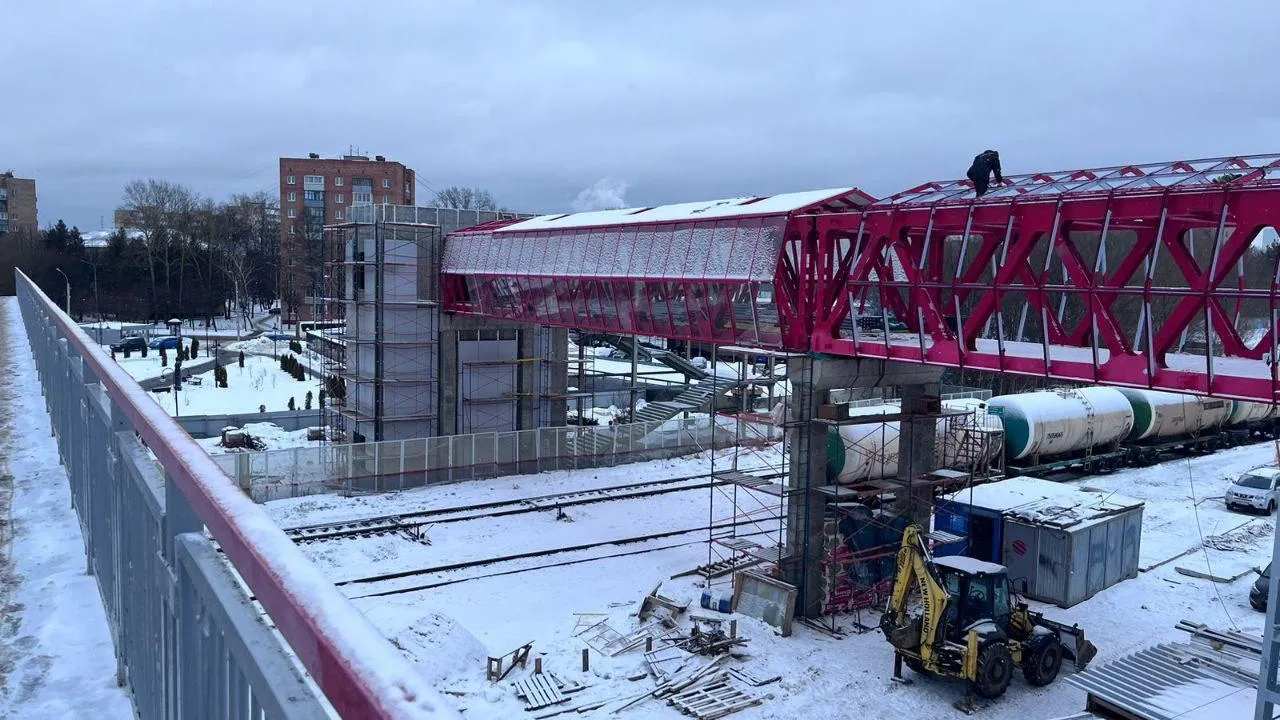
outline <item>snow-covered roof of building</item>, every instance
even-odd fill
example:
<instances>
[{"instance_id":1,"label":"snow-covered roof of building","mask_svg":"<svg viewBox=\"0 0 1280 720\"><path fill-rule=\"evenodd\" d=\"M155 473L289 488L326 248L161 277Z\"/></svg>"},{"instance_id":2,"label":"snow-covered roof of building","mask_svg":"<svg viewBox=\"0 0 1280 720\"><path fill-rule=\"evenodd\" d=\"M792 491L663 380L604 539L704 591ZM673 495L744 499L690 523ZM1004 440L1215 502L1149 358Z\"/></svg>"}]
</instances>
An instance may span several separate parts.
<instances>
[{"instance_id":1,"label":"snow-covered roof of building","mask_svg":"<svg viewBox=\"0 0 1280 720\"><path fill-rule=\"evenodd\" d=\"M969 504L975 507L997 512L1025 522L1064 528L1100 521L1108 517L1144 505L1143 501L1113 493L1097 491L1069 484L1053 482L1031 477L1017 477L997 482L981 485L949 495L947 499L962 505Z\"/></svg>"},{"instance_id":2,"label":"snow-covered roof of building","mask_svg":"<svg viewBox=\"0 0 1280 720\"><path fill-rule=\"evenodd\" d=\"M99 230L93 231L81 232L84 247L89 248L106 248L109 244L110 238L118 231L114 230ZM136 240L143 239L144 235L141 230L127 229L124 232L129 239Z\"/></svg>"},{"instance_id":3,"label":"snow-covered roof of building","mask_svg":"<svg viewBox=\"0 0 1280 720\"><path fill-rule=\"evenodd\" d=\"M957 503L999 512L1004 512L1020 506L1030 505L1046 499L1067 496L1080 492L1078 487L1027 476L1022 476L991 483L979 485L949 495L945 498Z\"/></svg>"},{"instance_id":4,"label":"snow-covered roof of building","mask_svg":"<svg viewBox=\"0 0 1280 720\"><path fill-rule=\"evenodd\" d=\"M662 222L683 222L769 215L782 215L811 208L833 211L851 210L865 205L875 199L856 188L848 187L779 194L771 196L749 196L719 200L682 203L650 207L641 207L539 216L504 226L494 231L498 234L562 229L612 226Z\"/></svg>"}]
</instances>

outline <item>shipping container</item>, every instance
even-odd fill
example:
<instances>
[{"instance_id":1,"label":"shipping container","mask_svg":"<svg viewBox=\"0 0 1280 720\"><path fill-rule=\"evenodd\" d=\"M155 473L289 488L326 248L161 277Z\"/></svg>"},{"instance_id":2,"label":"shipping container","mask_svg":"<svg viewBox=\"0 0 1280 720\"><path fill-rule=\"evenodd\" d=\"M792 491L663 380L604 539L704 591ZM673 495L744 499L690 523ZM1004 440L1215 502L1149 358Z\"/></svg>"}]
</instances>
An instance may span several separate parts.
<instances>
[{"instance_id":1,"label":"shipping container","mask_svg":"<svg viewBox=\"0 0 1280 720\"><path fill-rule=\"evenodd\" d=\"M1142 501L1105 493L1081 491L1074 497L1056 498L1006 512L1002 536L1004 564L1016 589L1024 582L1026 597L1068 608L1125 579L1137 577L1143 507Z\"/></svg>"},{"instance_id":2,"label":"shipping container","mask_svg":"<svg viewBox=\"0 0 1280 720\"><path fill-rule=\"evenodd\" d=\"M1029 477L1016 477L997 482L980 485L939 498L935 506L934 528L963 537L967 541L939 547L936 552L937 556L962 555L1000 564L1003 550L1003 518L1008 511L1059 496L1067 496L1079 492L1076 487Z\"/></svg>"}]
</instances>

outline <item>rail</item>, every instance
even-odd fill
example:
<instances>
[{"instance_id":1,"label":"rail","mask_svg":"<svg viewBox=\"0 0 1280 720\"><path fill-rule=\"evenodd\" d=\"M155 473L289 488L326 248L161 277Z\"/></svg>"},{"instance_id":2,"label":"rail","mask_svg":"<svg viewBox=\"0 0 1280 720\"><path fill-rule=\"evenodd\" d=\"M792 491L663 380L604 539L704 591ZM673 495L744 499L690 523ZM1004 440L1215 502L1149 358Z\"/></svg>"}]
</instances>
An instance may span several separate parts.
<instances>
[{"instance_id":1,"label":"rail","mask_svg":"<svg viewBox=\"0 0 1280 720\"><path fill-rule=\"evenodd\" d=\"M15 271L19 304L85 540L89 572L97 577L116 650L118 682L129 687L139 718L318 718L322 717L439 719L460 717L404 658L171 418L21 271ZM280 635L265 625L242 585L246 585ZM213 541L231 565L218 558Z\"/></svg>"}]
</instances>

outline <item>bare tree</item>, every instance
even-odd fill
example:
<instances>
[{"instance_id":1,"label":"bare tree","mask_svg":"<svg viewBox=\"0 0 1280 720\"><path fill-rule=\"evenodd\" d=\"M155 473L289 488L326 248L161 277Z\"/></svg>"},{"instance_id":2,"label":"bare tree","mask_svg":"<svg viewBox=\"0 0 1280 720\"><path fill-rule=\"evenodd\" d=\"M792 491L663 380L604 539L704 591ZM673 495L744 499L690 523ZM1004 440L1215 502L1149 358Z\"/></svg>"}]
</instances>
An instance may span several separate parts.
<instances>
[{"instance_id":1,"label":"bare tree","mask_svg":"<svg viewBox=\"0 0 1280 720\"><path fill-rule=\"evenodd\" d=\"M163 268L166 304L172 297L171 272L173 267L172 255L176 245L182 246L185 220L196 201L194 193L181 185L161 180L150 179L132 181L125 186L123 206L131 212L132 222L141 233L147 257L153 316L163 310L160 300L157 267Z\"/></svg>"},{"instance_id":2,"label":"bare tree","mask_svg":"<svg viewBox=\"0 0 1280 720\"><path fill-rule=\"evenodd\" d=\"M451 186L437 192L434 199L434 204L439 207L472 210L483 210L494 211L499 209L498 205L490 192L480 188L456 186Z\"/></svg>"}]
</instances>

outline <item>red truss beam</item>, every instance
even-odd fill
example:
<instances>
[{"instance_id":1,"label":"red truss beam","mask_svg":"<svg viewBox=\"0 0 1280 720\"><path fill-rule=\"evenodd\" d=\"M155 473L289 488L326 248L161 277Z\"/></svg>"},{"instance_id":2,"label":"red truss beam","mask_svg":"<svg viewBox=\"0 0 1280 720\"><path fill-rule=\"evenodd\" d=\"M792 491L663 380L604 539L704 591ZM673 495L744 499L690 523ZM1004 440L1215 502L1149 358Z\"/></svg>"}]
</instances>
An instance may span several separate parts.
<instances>
[{"instance_id":1,"label":"red truss beam","mask_svg":"<svg viewBox=\"0 0 1280 720\"><path fill-rule=\"evenodd\" d=\"M966 182L930 183L871 205L863 212L809 217L818 275L801 281L823 290L812 332L811 350L840 355L882 358L1050 377L1063 380L1196 392L1272 402L1280 400L1276 369L1279 271L1272 252L1266 271L1243 265L1252 244L1265 227L1280 227L1280 156L1259 156L1008 177L1000 197L975 200ZM878 327L893 318L907 325L907 332L881 332ZM883 317L867 325L854 319L869 314Z\"/></svg>"}]
</instances>

